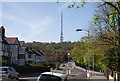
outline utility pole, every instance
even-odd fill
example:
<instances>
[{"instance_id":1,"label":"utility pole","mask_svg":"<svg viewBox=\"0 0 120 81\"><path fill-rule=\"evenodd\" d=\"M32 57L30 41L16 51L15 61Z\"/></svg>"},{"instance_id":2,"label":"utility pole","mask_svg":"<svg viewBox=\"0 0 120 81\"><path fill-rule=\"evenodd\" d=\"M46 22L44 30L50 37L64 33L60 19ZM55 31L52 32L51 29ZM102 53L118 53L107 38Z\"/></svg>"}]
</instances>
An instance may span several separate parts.
<instances>
[{"instance_id":1,"label":"utility pole","mask_svg":"<svg viewBox=\"0 0 120 81\"><path fill-rule=\"evenodd\" d=\"M81 31L86 31L88 34L88 55L87 53L88 57L88 63L87 72L87 76L89 80L90 78L90 38L89 40L90 35L90 31L88 30L77 29L76 31L78 32Z\"/></svg>"}]
</instances>

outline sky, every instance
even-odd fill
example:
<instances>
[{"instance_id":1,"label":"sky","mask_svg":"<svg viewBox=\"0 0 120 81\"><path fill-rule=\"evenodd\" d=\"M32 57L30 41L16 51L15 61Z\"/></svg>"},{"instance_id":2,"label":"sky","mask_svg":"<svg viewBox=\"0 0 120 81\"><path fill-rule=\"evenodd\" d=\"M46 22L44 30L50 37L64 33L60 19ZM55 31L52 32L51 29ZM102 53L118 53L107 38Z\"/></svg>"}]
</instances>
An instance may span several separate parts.
<instances>
[{"instance_id":1,"label":"sky","mask_svg":"<svg viewBox=\"0 0 120 81\"><path fill-rule=\"evenodd\" d=\"M19 37L17 38L21 41L30 42L34 41L45 42L60 42L61 23L61 13L63 13L63 37L64 37L63 41L72 41L70 42L79 41L80 39L80 38L87 35L87 33L83 31L79 32L75 32L77 28L81 28L86 30L90 29L89 28L90 23L93 19L96 7L96 2L90 2L86 3L84 7L80 7L79 9L75 8L68 8L66 7L72 3L68 2L58 2L60 3L52 2L3 2L1 3L0 4L1 6L0 11L1 9L0 18L0 23L5 29L5 33L6 37ZM79 5L82 3L76 3Z\"/></svg>"}]
</instances>

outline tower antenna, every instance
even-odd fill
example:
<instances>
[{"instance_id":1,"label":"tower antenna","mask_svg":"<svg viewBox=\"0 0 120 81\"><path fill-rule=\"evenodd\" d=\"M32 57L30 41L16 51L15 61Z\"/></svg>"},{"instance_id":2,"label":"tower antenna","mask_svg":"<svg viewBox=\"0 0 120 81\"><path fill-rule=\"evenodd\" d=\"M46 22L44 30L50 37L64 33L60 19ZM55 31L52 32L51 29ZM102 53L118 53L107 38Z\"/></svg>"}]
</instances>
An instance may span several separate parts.
<instances>
[{"instance_id":1,"label":"tower antenna","mask_svg":"<svg viewBox=\"0 0 120 81\"><path fill-rule=\"evenodd\" d=\"M61 13L61 31L60 42L63 43L63 13Z\"/></svg>"}]
</instances>

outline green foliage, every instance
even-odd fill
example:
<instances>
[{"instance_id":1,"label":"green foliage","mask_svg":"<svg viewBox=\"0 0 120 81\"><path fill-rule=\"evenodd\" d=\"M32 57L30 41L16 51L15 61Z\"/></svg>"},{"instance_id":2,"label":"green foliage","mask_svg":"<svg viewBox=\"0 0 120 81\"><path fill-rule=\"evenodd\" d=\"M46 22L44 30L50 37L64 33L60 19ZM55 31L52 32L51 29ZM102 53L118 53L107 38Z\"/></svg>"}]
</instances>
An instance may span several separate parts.
<instances>
[{"instance_id":1,"label":"green foliage","mask_svg":"<svg viewBox=\"0 0 120 81\"><path fill-rule=\"evenodd\" d=\"M96 24L99 18L99 16L95 16L94 19L94 24Z\"/></svg>"},{"instance_id":2,"label":"green foliage","mask_svg":"<svg viewBox=\"0 0 120 81\"><path fill-rule=\"evenodd\" d=\"M71 8L70 4L67 8Z\"/></svg>"},{"instance_id":3,"label":"green foliage","mask_svg":"<svg viewBox=\"0 0 120 81\"><path fill-rule=\"evenodd\" d=\"M57 0L57 3L59 3L59 0Z\"/></svg>"},{"instance_id":4,"label":"green foliage","mask_svg":"<svg viewBox=\"0 0 120 81\"><path fill-rule=\"evenodd\" d=\"M5 59L0 59L0 64L3 65L7 65L7 60Z\"/></svg>"},{"instance_id":5,"label":"green foliage","mask_svg":"<svg viewBox=\"0 0 120 81\"><path fill-rule=\"evenodd\" d=\"M83 0L81 0L80 6L78 5L75 4L77 3L73 1L73 4L72 4L66 7L69 8L80 8L81 5L81 7L85 7L84 6L86 2Z\"/></svg>"},{"instance_id":6,"label":"green foliage","mask_svg":"<svg viewBox=\"0 0 120 81\"><path fill-rule=\"evenodd\" d=\"M104 42L101 41L101 38L96 38L92 37L88 39L90 39L90 50L89 48L90 52L90 66L92 66L93 64L93 57L94 59L94 66L96 67L96 70L101 70L98 68L104 69L102 70L106 70L106 68L111 68L109 69L115 70L116 66L115 67L115 62L111 60L115 60L114 50L109 47L111 46L103 45L99 45ZM71 54L70 56L75 59L78 63L85 65L89 64L88 63L88 45L87 41L83 40L85 41L82 41L75 43L73 50L72 49Z\"/></svg>"},{"instance_id":7,"label":"green foliage","mask_svg":"<svg viewBox=\"0 0 120 81\"><path fill-rule=\"evenodd\" d=\"M120 52L118 50L120 49L119 45L120 43L119 36L120 38L119 34L120 35L118 32L120 32L119 28L118 28L120 24L119 21L119 19L117 19L117 16L120 16L117 14L119 14L117 10L118 8L119 10L120 5L115 5L118 3L109 3L108 1L107 5L103 5L99 7L99 8L96 12L94 19L94 21L93 21L95 26L97 30L94 31L96 37L98 42L98 48L97 46L98 54L99 57L95 57L97 56L94 57L97 58L97 61L99 61L95 64L97 64L96 66L102 65L101 66L105 69L118 70L116 71L120 70L119 68L120 62L119 64ZM98 16L100 17L96 17L96 15ZM100 58L101 56L101 59L98 59L98 58Z\"/></svg>"},{"instance_id":8,"label":"green foliage","mask_svg":"<svg viewBox=\"0 0 120 81\"><path fill-rule=\"evenodd\" d=\"M78 5L76 8L80 8Z\"/></svg>"},{"instance_id":9,"label":"green foliage","mask_svg":"<svg viewBox=\"0 0 120 81\"><path fill-rule=\"evenodd\" d=\"M40 72L38 73L40 73L48 71L50 71L50 67L42 66L22 66L12 65L10 65L16 69L16 71L20 73L20 75L25 74L32 74Z\"/></svg>"},{"instance_id":10,"label":"green foliage","mask_svg":"<svg viewBox=\"0 0 120 81\"><path fill-rule=\"evenodd\" d=\"M98 15L94 17L94 22L96 23L97 20L98 22L99 16Z\"/></svg>"},{"instance_id":11,"label":"green foliage","mask_svg":"<svg viewBox=\"0 0 120 81\"><path fill-rule=\"evenodd\" d=\"M57 43L53 42L49 43L35 42L35 41L31 43L28 43L28 46L32 48L39 49L37 50L50 51L55 51L64 52L68 52L73 49L73 43L72 43L68 41L69 42Z\"/></svg>"},{"instance_id":12,"label":"green foliage","mask_svg":"<svg viewBox=\"0 0 120 81\"><path fill-rule=\"evenodd\" d=\"M70 57L73 57L77 62L81 64L85 64L86 66L87 62L86 64L87 60L86 62L87 58L87 42L79 42L75 43L73 50L71 52Z\"/></svg>"}]
</instances>

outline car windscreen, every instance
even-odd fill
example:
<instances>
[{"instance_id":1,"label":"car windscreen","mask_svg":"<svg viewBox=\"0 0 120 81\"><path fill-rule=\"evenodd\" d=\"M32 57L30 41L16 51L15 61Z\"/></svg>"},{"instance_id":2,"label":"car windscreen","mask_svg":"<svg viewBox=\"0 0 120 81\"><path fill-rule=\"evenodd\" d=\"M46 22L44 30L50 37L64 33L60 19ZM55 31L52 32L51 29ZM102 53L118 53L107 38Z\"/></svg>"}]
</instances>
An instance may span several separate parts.
<instances>
[{"instance_id":1,"label":"car windscreen","mask_svg":"<svg viewBox=\"0 0 120 81\"><path fill-rule=\"evenodd\" d=\"M7 68L0 68L0 71L7 71Z\"/></svg>"},{"instance_id":2,"label":"car windscreen","mask_svg":"<svg viewBox=\"0 0 120 81\"><path fill-rule=\"evenodd\" d=\"M61 81L63 80L59 77L53 75L43 74L42 74L39 79L39 81Z\"/></svg>"}]
</instances>

